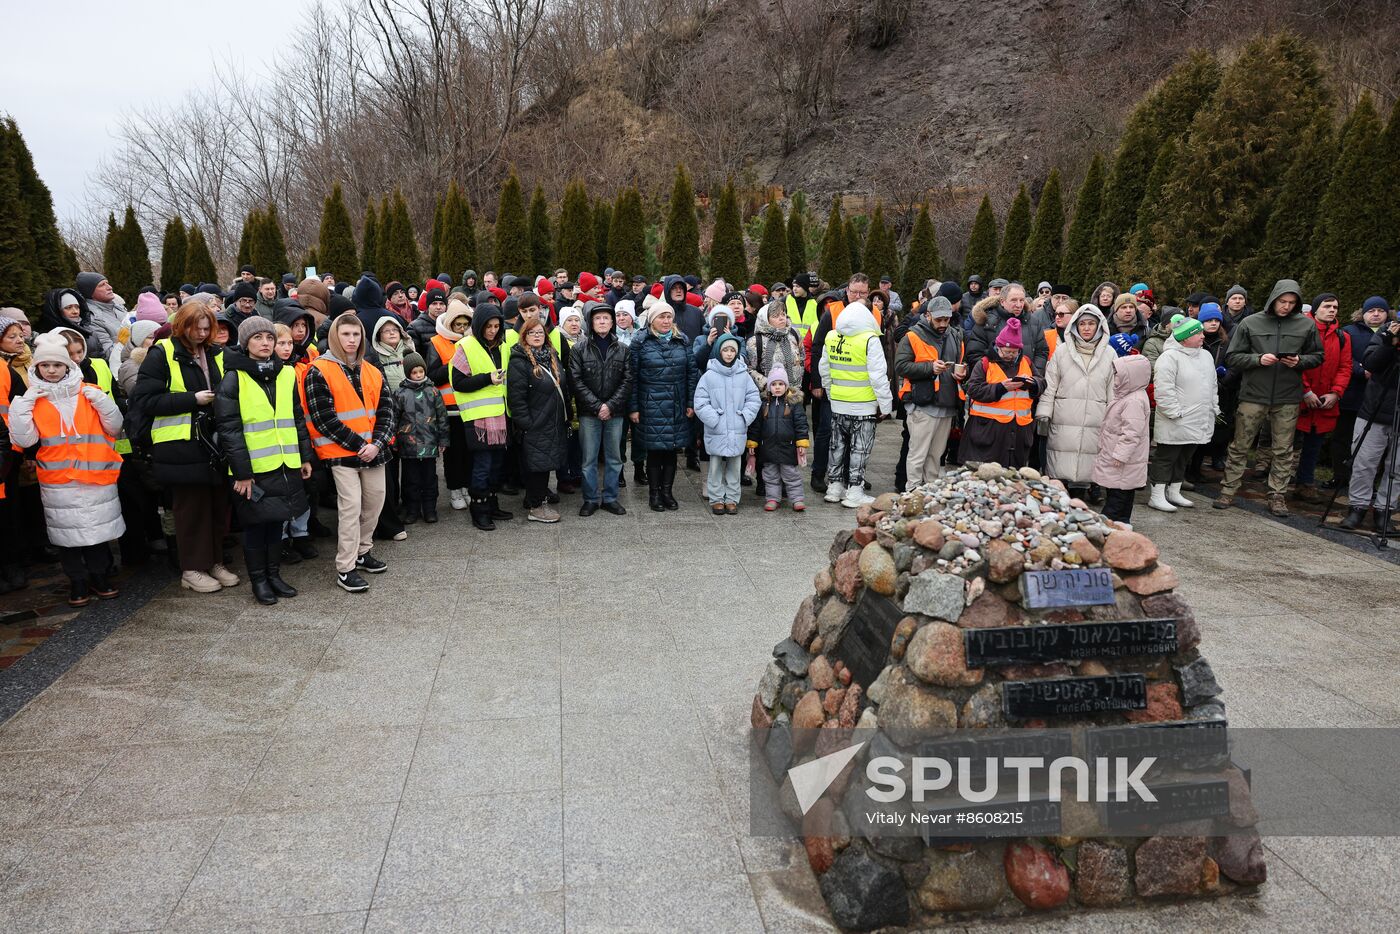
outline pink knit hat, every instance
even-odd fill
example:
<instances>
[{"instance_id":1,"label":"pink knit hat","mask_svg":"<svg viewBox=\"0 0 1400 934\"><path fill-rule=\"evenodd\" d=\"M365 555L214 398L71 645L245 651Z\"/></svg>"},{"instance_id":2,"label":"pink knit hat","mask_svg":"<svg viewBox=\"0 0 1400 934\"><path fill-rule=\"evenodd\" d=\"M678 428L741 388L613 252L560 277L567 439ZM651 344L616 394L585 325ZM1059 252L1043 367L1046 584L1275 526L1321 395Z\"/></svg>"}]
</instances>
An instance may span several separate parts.
<instances>
[{"instance_id":1,"label":"pink knit hat","mask_svg":"<svg viewBox=\"0 0 1400 934\"><path fill-rule=\"evenodd\" d=\"M995 339L996 347L1013 347L1019 350L1023 348L1020 319L1015 318L1009 318Z\"/></svg>"},{"instance_id":2,"label":"pink knit hat","mask_svg":"<svg viewBox=\"0 0 1400 934\"><path fill-rule=\"evenodd\" d=\"M767 383L770 387L774 381L780 381L791 388L791 386L784 364L779 360L775 360L774 364L767 376Z\"/></svg>"},{"instance_id":3,"label":"pink knit hat","mask_svg":"<svg viewBox=\"0 0 1400 934\"><path fill-rule=\"evenodd\" d=\"M168 321L168 313L157 295L150 292L143 292L138 297L135 309L135 320L151 321L163 324Z\"/></svg>"},{"instance_id":4,"label":"pink knit hat","mask_svg":"<svg viewBox=\"0 0 1400 934\"><path fill-rule=\"evenodd\" d=\"M705 297L717 303L721 303L728 291L726 284L722 279L717 279L705 289L704 293Z\"/></svg>"}]
</instances>

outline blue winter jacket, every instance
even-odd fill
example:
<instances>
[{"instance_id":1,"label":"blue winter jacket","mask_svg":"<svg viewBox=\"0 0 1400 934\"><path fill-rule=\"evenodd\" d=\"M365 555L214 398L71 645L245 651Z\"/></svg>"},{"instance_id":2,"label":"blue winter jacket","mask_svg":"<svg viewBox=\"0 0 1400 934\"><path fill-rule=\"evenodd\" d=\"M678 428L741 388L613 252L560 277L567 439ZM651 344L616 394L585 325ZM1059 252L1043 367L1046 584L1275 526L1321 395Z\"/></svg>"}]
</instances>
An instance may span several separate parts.
<instances>
[{"instance_id":1,"label":"blue winter jacket","mask_svg":"<svg viewBox=\"0 0 1400 934\"><path fill-rule=\"evenodd\" d=\"M742 358L738 356L732 364L724 364L717 352L710 359L708 368L698 381L694 405L696 415L705 427L705 449L710 456L739 456L745 449L748 427L756 418L761 402L760 394ZM737 338L727 335L716 342L716 349L731 341L738 344Z\"/></svg>"},{"instance_id":2,"label":"blue winter jacket","mask_svg":"<svg viewBox=\"0 0 1400 934\"><path fill-rule=\"evenodd\" d=\"M667 338L659 337L647 330L634 339L629 349L631 384L628 412L641 415L635 433L647 450L681 450L691 444L690 420L685 411L690 407L698 377L688 342L682 336L674 334Z\"/></svg>"}]
</instances>

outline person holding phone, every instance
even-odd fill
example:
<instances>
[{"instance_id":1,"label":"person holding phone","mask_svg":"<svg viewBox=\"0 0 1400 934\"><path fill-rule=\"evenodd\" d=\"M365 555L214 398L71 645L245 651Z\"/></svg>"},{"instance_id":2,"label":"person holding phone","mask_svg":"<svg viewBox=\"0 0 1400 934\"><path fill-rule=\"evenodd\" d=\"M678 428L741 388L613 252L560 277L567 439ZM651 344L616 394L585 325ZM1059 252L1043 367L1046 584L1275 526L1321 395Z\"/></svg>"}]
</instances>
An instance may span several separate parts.
<instances>
[{"instance_id":1,"label":"person holding phone","mask_svg":"<svg viewBox=\"0 0 1400 934\"><path fill-rule=\"evenodd\" d=\"M964 463L996 462L1005 467L1019 468L1028 464L1035 437L1033 406L1045 387L1043 382L1034 376L1031 358L1025 354L1019 318L1007 319L995 339L992 352L973 365L966 384L969 406L968 417L959 451Z\"/></svg>"},{"instance_id":2,"label":"person holding phone","mask_svg":"<svg viewBox=\"0 0 1400 934\"><path fill-rule=\"evenodd\" d=\"M203 594L238 585L241 579L222 564L222 541L227 528L228 506L227 467L206 442L212 428L212 407L223 372L223 352L215 343L216 318L205 294L183 303L171 324L172 335L155 343L142 361L130 402L136 415L137 435L150 434L154 479L169 491L181 572L181 587Z\"/></svg>"},{"instance_id":3,"label":"person holding phone","mask_svg":"<svg viewBox=\"0 0 1400 934\"><path fill-rule=\"evenodd\" d=\"M245 561L255 599L266 606L297 595L297 591L280 578L282 524L307 511L303 482L311 476L311 445L297 387L295 366L284 362L274 353L277 337L273 322L256 315L240 323L237 342L243 353L229 351L214 406L220 445L228 462L232 482L234 510L242 524Z\"/></svg>"},{"instance_id":4,"label":"person holding phone","mask_svg":"<svg viewBox=\"0 0 1400 934\"><path fill-rule=\"evenodd\" d=\"M468 449L472 451L472 467L469 489L471 518L475 527L483 531L495 531L494 520L509 521L514 514L499 507L498 497L508 438L506 411L506 366L511 347L519 335L504 328L502 308L479 295L470 333L458 342L452 358L450 379L461 417L466 424L464 434Z\"/></svg>"},{"instance_id":5,"label":"person holding phone","mask_svg":"<svg viewBox=\"0 0 1400 934\"><path fill-rule=\"evenodd\" d=\"M1263 310L1242 320L1233 332L1227 351L1227 367L1241 371L1235 431L1229 450L1220 494L1213 504L1218 509L1231 508L1247 467L1248 457L1263 426L1269 424L1271 436L1271 468L1268 477L1268 505L1273 516L1287 516L1286 493L1292 470L1295 432L1306 389L1302 373L1324 364L1324 350L1315 321L1302 313L1301 291L1293 279L1277 281Z\"/></svg>"}]
</instances>

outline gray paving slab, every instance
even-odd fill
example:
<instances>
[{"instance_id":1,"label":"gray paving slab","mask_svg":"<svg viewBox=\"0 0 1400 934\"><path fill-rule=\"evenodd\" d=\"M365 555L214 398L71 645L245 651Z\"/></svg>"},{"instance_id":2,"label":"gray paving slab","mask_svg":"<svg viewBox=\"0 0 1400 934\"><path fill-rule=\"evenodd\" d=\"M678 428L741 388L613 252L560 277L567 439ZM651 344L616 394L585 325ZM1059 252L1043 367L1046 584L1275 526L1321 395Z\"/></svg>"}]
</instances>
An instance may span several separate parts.
<instances>
[{"instance_id":1,"label":"gray paving slab","mask_svg":"<svg viewBox=\"0 0 1400 934\"><path fill-rule=\"evenodd\" d=\"M703 476L681 471L676 489L682 510L659 517L646 509L644 489L623 492L629 516L577 518L577 498L566 498L558 527L514 521L491 535L472 531L465 514L446 511L437 526L414 525L408 541L375 546L392 568L359 597L334 588L325 558L283 570L303 595L273 607L257 607L244 589L205 597L167 588L0 728L0 930L357 931L831 930L803 849L791 841L748 837L747 704L773 643L782 639L836 532L855 516L809 495L807 513L766 513L749 499L737 517L711 518L698 495ZM1134 517L1182 578L1236 726L1371 726L1400 723L1400 567L1244 510L1153 513L1140 503ZM1270 839L1270 882L1257 898L944 929L1311 931L1395 929L1396 860L1384 838ZM871 473L888 478L898 446L897 426L882 427Z\"/></svg>"}]
</instances>

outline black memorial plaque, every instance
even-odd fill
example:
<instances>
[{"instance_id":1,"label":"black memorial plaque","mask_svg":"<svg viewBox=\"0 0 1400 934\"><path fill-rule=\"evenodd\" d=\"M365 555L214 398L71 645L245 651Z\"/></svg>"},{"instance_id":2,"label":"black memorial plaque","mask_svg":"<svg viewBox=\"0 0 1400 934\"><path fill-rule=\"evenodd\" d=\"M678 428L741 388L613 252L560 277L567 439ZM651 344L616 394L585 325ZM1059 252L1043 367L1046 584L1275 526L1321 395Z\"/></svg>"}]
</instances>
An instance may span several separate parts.
<instances>
[{"instance_id":1,"label":"black memorial plaque","mask_svg":"<svg viewBox=\"0 0 1400 934\"><path fill-rule=\"evenodd\" d=\"M1229 814L1229 782L1224 779L1204 780L1145 786L1157 800L1150 802L1131 794L1124 800L1109 800L1100 805L1104 825L1116 831L1149 826L1155 830L1171 824L1221 817Z\"/></svg>"},{"instance_id":2,"label":"black memorial plaque","mask_svg":"<svg viewBox=\"0 0 1400 934\"><path fill-rule=\"evenodd\" d=\"M867 689L878 677L888 663L891 641L903 612L894 602L867 589L857 602L845 630L833 652L850 670L854 682Z\"/></svg>"},{"instance_id":3,"label":"black memorial plaque","mask_svg":"<svg viewBox=\"0 0 1400 934\"><path fill-rule=\"evenodd\" d=\"M1147 706L1145 675L1137 674L1119 674L1115 675L1031 681L1006 681L1002 685L1004 715L1012 719L1023 719L1143 709Z\"/></svg>"},{"instance_id":4,"label":"black memorial plaque","mask_svg":"<svg viewBox=\"0 0 1400 934\"><path fill-rule=\"evenodd\" d=\"M1024 605L1029 609L1070 608L1114 604L1115 600L1111 569L1105 567L1026 571L1021 575L1020 584L1025 600Z\"/></svg>"},{"instance_id":5,"label":"black memorial plaque","mask_svg":"<svg viewBox=\"0 0 1400 934\"><path fill-rule=\"evenodd\" d=\"M1156 760L1152 771L1176 769L1191 770L1222 768L1229 762L1228 724L1225 719L1206 721L1173 721L1117 727L1096 728L1086 731L1086 753L1089 758L1124 759L1130 767L1147 758Z\"/></svg>"},{"instance_id":6,"label":"black memorial plaque","mask_svg":"<svg viewBox=\"0 0 1400 934\"><path fill-rule=\"evenodd\" d=\"M1176 621L1172 619L1142 619L1098 622L970 629L963 631L968 668L1106 658L1122 658L1174 654L1178 651Z\"/></svg>"}]
</instances>

